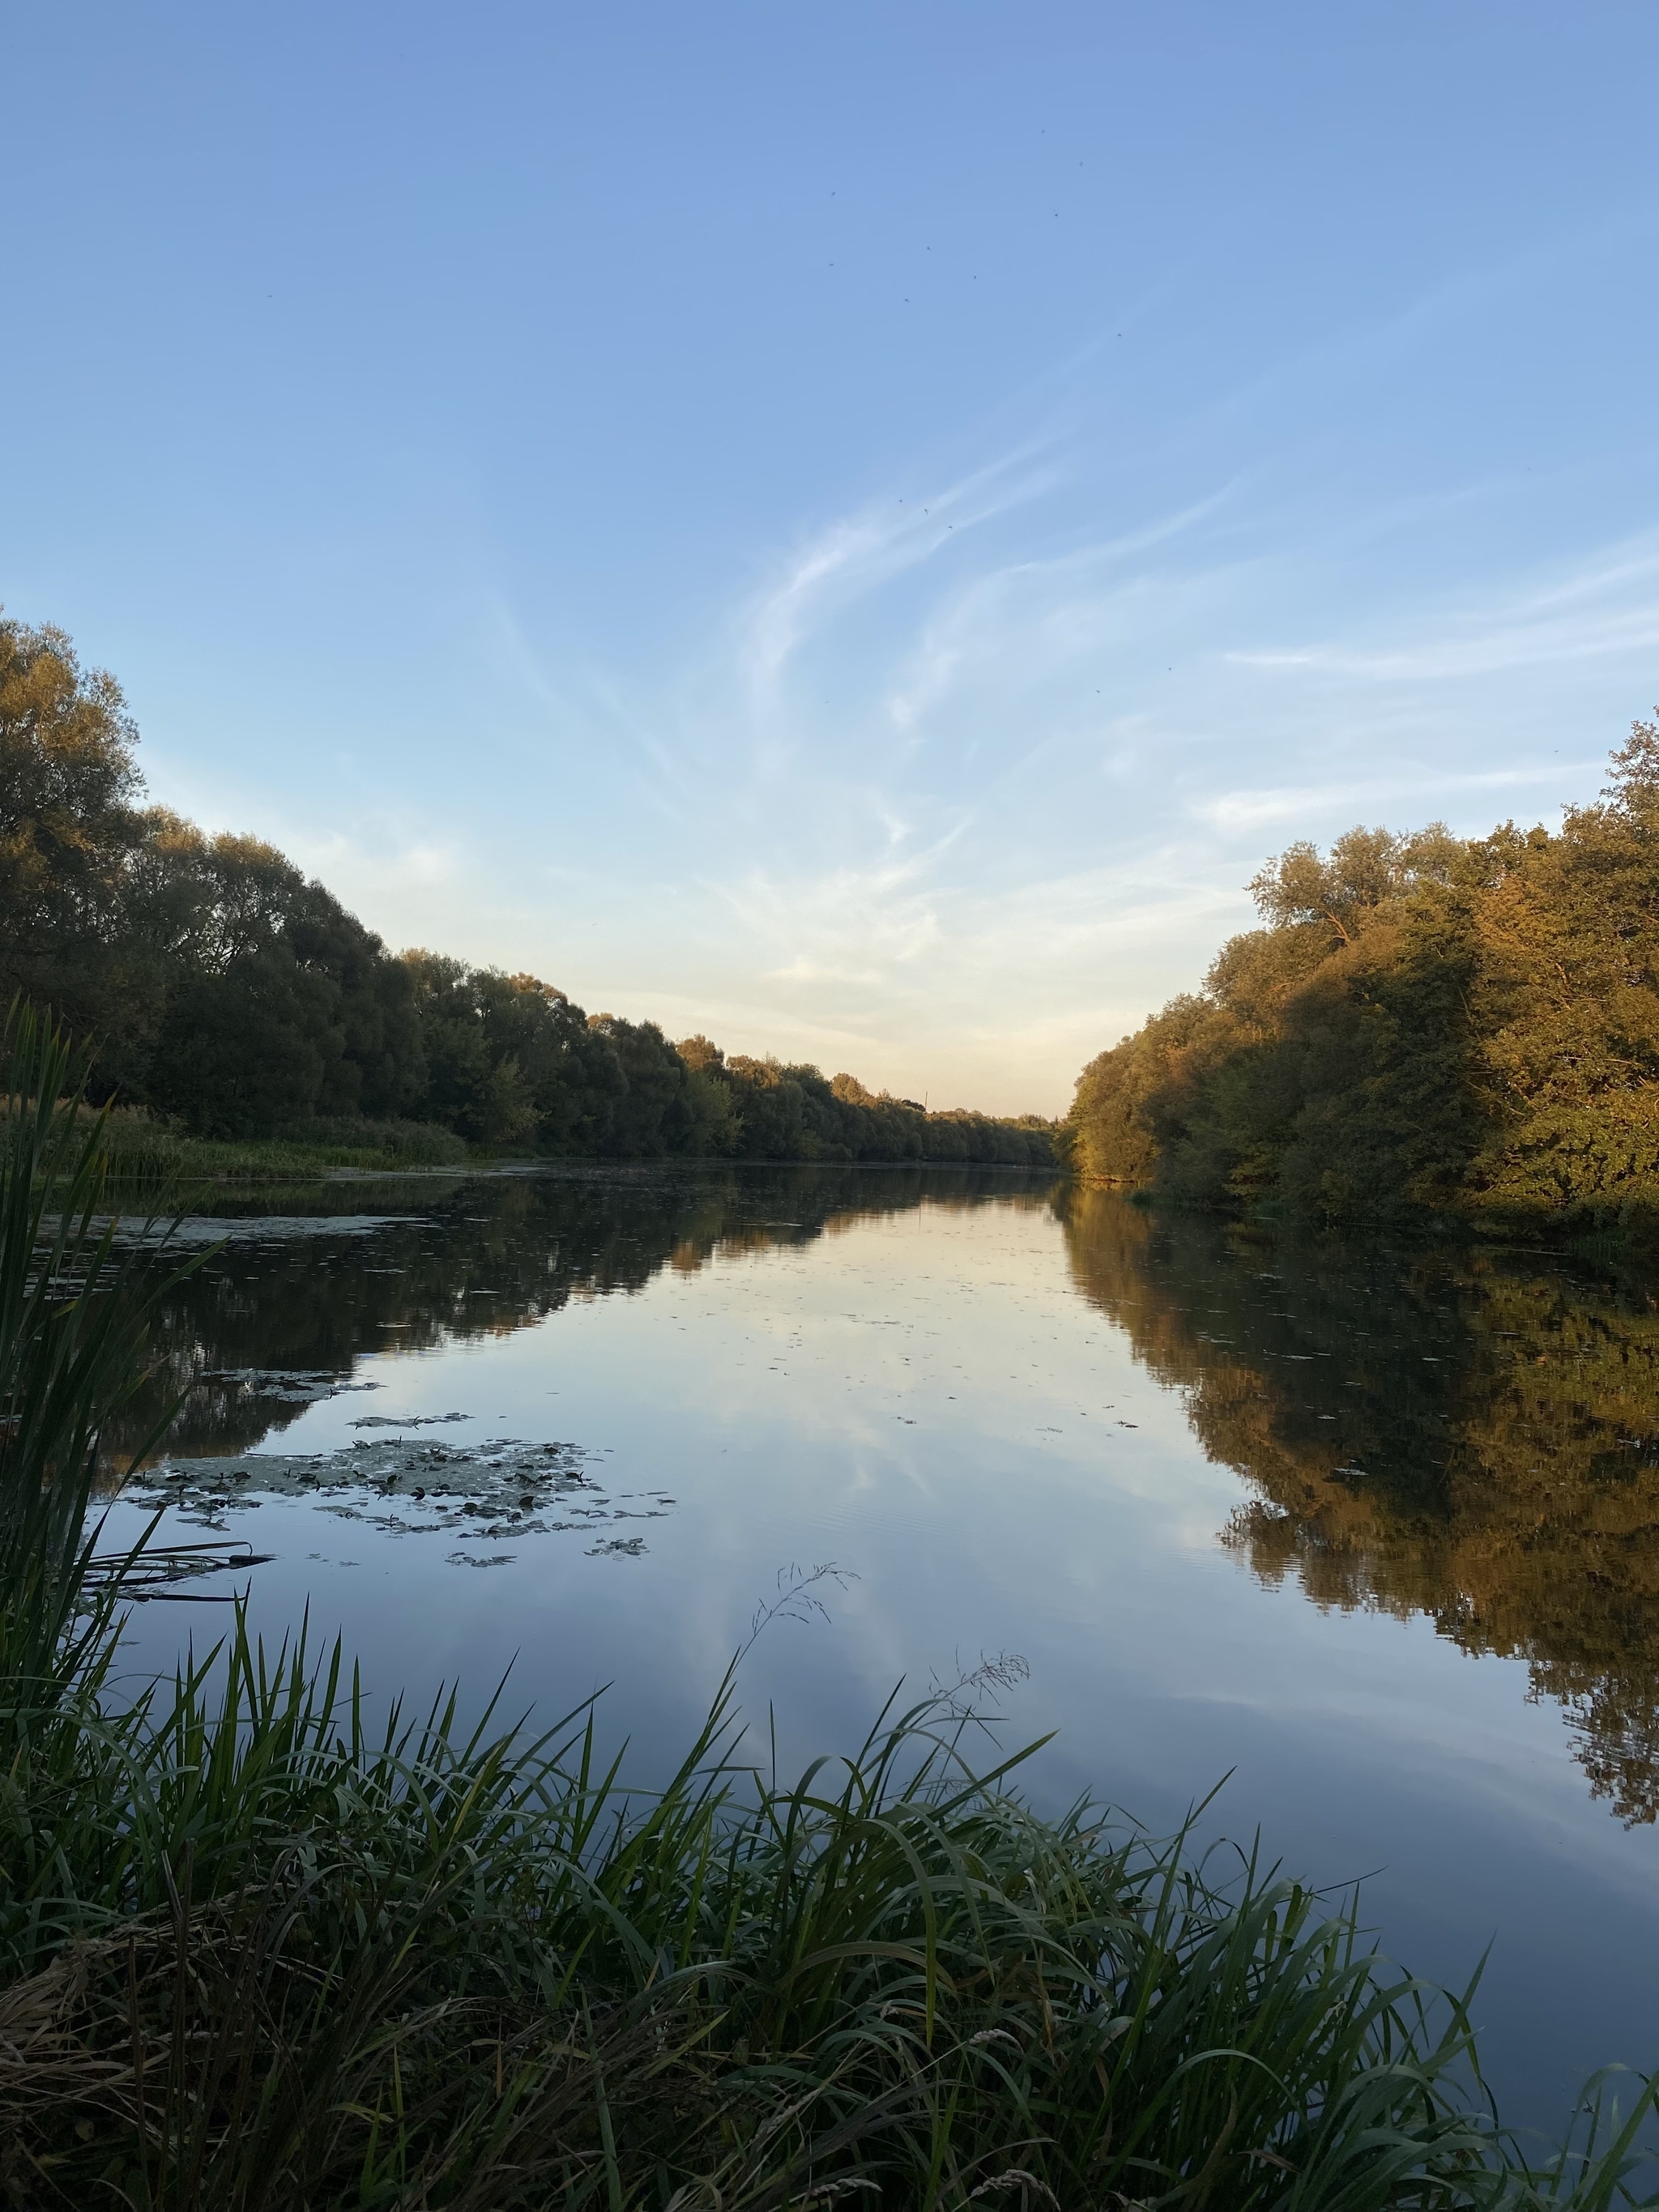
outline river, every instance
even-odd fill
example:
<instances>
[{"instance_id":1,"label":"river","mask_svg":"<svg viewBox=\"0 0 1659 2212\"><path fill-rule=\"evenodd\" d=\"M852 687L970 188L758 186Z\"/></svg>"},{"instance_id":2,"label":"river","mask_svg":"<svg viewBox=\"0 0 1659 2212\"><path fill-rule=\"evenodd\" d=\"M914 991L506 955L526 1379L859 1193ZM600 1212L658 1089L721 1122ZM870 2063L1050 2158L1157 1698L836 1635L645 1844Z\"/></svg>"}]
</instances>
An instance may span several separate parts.
<instances>
[{"instance_id":1,"label":"river","mask_svg":"<svg viewBox=\"0 0 1659 2212\"><path fill-rule=\"evenodd\" d=\"M732 1656L754 1741L787 1764L857 1742L887 1698L973 1679L1007 1747L1054 1731L1025 1782L1048 1804L1087 1790L1162 1832L1207 1798L1198 1824L1332 1887L1363 1878L1363 1916L1389 1954L1436 1980L1462 1985L1491 1948L1474 2012L1505 2116L1559 2131L1578 2081L1606 2061L1659 2062L1659 1311L1638 1283L1542 1251L1298 1244L1146 1211L1015 1170L574 1166L360 1183L219 1202L183 1233L215 1249L165 1302L160 1335L185 1410L113 1517L124 1530L155 1499L175 1534L226 1532L271 1556L246 1577L260 1632L342 1632L377 1700L458 1680L476 1705L507 1676L506 1710L554 1718L593 1692L635 1774L659 1775L692 1734ZM137 1613L127 1663L138 1672L222 1631L222 1580Z\"/></svg>"}]
</instances>

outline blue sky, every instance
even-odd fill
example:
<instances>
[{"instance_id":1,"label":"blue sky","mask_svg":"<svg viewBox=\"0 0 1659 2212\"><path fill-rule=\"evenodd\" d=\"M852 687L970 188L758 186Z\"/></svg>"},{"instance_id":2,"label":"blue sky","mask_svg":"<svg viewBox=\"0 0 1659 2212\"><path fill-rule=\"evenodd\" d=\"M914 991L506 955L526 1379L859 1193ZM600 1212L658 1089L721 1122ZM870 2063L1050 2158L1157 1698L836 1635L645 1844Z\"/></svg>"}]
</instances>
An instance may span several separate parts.
<instances>
[{"instance_id":1,"label":"blue sky","mask_svg":"<svg viewBox=\"0 0 1659 2212\"><path fill-rule=\"evenodd\" d=\"M58 622L127 686L156 799L280 844L389 939L541 973L587 1005L856 1073L931 1103L1058 1110L1081 1061L1197 976L1249 908L1241 886L1268 852L1363 821L1479 829L1592 795L1607 752L1659 694L1652 92L1659 9L1631 0L1055 4L351 5L8 7L0 185L9 219L0 597L14 617Z\"/></svg>"}]
</instances>

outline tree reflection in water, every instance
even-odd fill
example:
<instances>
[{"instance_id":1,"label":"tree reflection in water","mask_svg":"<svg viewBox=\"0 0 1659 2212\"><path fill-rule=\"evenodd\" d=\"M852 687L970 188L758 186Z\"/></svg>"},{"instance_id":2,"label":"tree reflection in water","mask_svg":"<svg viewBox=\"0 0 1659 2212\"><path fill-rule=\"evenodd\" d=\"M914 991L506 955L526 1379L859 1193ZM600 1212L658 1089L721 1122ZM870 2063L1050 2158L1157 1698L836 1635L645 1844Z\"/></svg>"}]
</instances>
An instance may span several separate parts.
<instances>
[{"instance_id":1,"label":"tree reflection in water","mask_svg":"<svg viewBox=\"0 0 1659 2212\"><path fill-rule=\"evenodd\" d=\"M242 1453L289 1426L312 1396L347 1382L366 1353L418 1349L531 1327L571 1302L640 1291L665 1267L693 1272L711 1258L800 1244L918 1205L1055 1206L1078 1289L1121 1328L1156 1381L1179 1392L1201 1448L1250 1486L1221 1538L1265 1583L1296 1581L1316 1605L1428 1617L1463 1650L1523 1658L1536 1696L1560 1701L1593 1790L1629 1823L1659 1819L1659 1304L1638 1284L1548 1252L1269 1240L1202 1217L1148 1213L1109 1192L1060 1191L1038 1173L798 1166L771 1170L562 1168L549 1174L337 1190L271 1200L270 1233L243 1216L230 1243L171 1297L161 1319L160 1368L140 1427L165 1395L184 1396L166 1450L186 1459ZM317 1215L364 1217L385 1204L379 1224L320 1228ZM261 1382L274 1371L308 1379L284 1398ZM313 1234L291 1234L303 1202Z\"/></svg>"},{"instance_id":2,"label":"tree reflection in water","mask_svg":"<svg viewBox=\"0 0 1659 2212\"><path fill-rule=\"evenodd\" d=\"M1046 1206L1055 1180L1049 1171L793 1164L766 1170L697 1167L571 1167L447 1182L337 1184L270 1197L269 1232L247 1212L247 1194L225 1199L227 1245L168 1298L156 1336L159 1361L151 1388L126 1425L130 1435L147 1433L159 1407L184 1393L182 1409L160 1449L172 1457L198 1458L244 1453L300 1418L308 1397L303 1387L286 1399L261 1386L261 1376L304 1376L325 1395L330 1376L343 1384L364 1354L431 1350L447 1342L531 1328L572 1302L641 1291L665 1267L692 1273L714 1256L734 1257L840 1233L872 1217L921 1206ZM346 1225L371 1219L377 1201L388 1210L372 1227ZM112 1461L124 1439L110 1437Z\"/></svg>"},{"instance_id":3,"label":"tree reflection in water","mask_svg":"<svg viewBox=\"0 0 1659 2212\"><path fill-rule=\"evenodd\" d=\"M1428 1616L1461 1649L1525 1659L1534 1695L1560 1701L1592 1789L1629 1825L1659 1817L1659 1304L1638 1285L1541 1251L1419 1249L1262 1239L1205 1218L1147 1213L1113 1193L1071 1191L1059 1201L1077 1285L1127 1335L1153 1377L1182 1394L1193 1430L1209 1457L1243 1474L1254 1492L1221 1536L1267 1584L1294 1577L1317 1605Z\"/></svg>"}]
</instances>

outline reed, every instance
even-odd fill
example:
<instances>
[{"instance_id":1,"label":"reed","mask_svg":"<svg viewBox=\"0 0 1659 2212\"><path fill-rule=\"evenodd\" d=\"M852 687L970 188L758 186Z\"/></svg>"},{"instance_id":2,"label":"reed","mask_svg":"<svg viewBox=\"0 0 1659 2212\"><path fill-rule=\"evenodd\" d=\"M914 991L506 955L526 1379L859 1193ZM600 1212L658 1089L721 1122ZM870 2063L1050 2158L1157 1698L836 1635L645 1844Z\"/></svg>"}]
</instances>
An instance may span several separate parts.
<instances>
[{"instance_id":1,"label":"reed","mask_svg":"<svg viewBox=\"0 0 1659 2212\"><path fill-rule=\"evenodd\" d=\"M787 1781L747 1759L729 1680L677 1775L642 1792L601 1756L591 1706L535 1739L500 1703L467 1728L453 1697L374 1724L340 1644L313 1653L304 1632L268 1653L236 1611L222 1644L135 1698L113 1694L119 1584L87 1528L96 1432L143 1367L143 1299L100 1220L98 1147L61 1139L56 1098L77 1073L55 1041L18 1026L0 1215L4 1579L0 1592L0 2182L15 2204L228 2212L356 2207L757 2212L843 2200L879 2207L1362 2212L1382 2207L1601 2208L1636 2200L1652 2086L1601 2084L1569 2148L1531 2163L1484 2108L1465 2003L1401 1975L1362 1942L1352 1899L1335 1905L1256 1863L1146 1840L1089 1805L1043 1819L1018 1788L1022 1759L977 1757L986 1739L951 1699L888 1709L858 1748Z\"/></svg>"},{"instance_id":2,"label":"reed","mask_svg":"<svg viewBox=\"0 0 1659 2212\"><path fill-rule=\"evenodd\" d=\"M5 1842L0 2115L35 2202L216 2208L358 2205L788 2206L844 2193L890 2204L1316 2206L1609 2204L1628 2195L1648 2087L1571 2157L1534 2168L1457 2086L1474 2076L1465 2008L1393 1971L1360 1943L1353 1915L1246 1861L1224 1879L1182 1838L1158 1847L1080 1809L1048 1821L1020 1800L1007 1767L974 1772L958 1717L935 1704L889 1715L860 1750L784 1786L744 1765L723 1706L668 1786L641 1796L597 1759L591 1713L535 1744L491 1720L462 1733L452 1703L372 1732L337 1646L315 1665L301 1643L267 1661L239 1618L225 1647L149 1702L117 1711L89 1685L36 1715L13 1702L3 1717L18 1795Z\"/></svg>"},{"instance_id":3,"label":"reed","mask_svg":"<svg viewBox=\"0 0 1659 2212\"><path fill-rule=\"evenodd\" d=\"M106 1117L88 1116L82 1104L88 1058L15 1001L0 1028L0 1055L7 1077L0 1145L0 1602L8 1620L8 1657L27 1680L56 1685L75 1678L78 1663L106 1644L111 1601L88 1606L94 1584L108 1585L94 1552L102 1523L88 1525L102 1431L144 1385L149 1322L157 1301L198 1260L141 1287L135 1251L118 1245L118 1221L108 1212ZM168 1406L137 1445L135 1459L149 1449L173 1410Z\"/></svg>"},{"instance_id":4,"label":"reed","mask_svg":"<svg viewBox=\"0 0 1659 2212\"><path fill-rule=\"evenodd\" d=\"M216 1139L190 1136L136 1109L117 1109L97 1115L83 1110L82 1125L98 1125L109 1184L124 1200L195 1183L262 1184L305 1182L335 1168L369 1173L462 1166L470 1156L462 1139L436 1124L342 1117L296 1124L264 1139Z\"/></svg>"}]
</instances>

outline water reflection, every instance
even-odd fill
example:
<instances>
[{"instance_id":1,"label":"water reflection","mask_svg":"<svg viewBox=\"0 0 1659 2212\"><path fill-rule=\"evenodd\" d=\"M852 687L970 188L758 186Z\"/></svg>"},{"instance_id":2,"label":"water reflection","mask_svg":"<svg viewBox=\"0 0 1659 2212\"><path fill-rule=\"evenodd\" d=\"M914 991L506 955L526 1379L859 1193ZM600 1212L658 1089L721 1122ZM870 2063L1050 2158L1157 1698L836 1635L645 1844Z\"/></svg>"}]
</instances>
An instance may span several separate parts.
<instances>
[{"instance_id":1,"label":"water reflection","mask_svg":"<svg viewBox=\"0 0 1659 2212\"><path fill-rule=\"evenodd\" d=\"M1628 1824L1659 1818L1659 1305L1643 1286L1540 1253L1306 1244L1252 1239L1205 1218L1151 1215L1110 1194L1056 1191L1051 1178L1006 1171L801 1167L770 1170L574 1170L317 1192L221 1223L231 1241L169 1297L161 1327L161 1369L139 1423L184 1394L162 1450L172 1460L227 1459L274 1443L319 1399L347 1388L363 1356L513 1334L578 1303L638 1292L665 1270L694 1275L709 1261L795 1248L904 1210L1011 1206L1060 1220L1074 1285L1127 1339L1154 1381L1177 1393L1202 1450L1249 1486L1220 1538L1266 1586L1296 1585L1318 1607L1426 1616L1462 1650L1523 1659L1536 1697L1559 1701L1592 1791ZM354 1427L378 1429L371 1398Z\"/></svg>"},{"instance_id":2,"label":"water reflection","mask_svg":"<svg viewBox=\"0 0 1659 2212\"><path fill-rule=\"evenodd\" d=\"M114 1514L120 1535L164 1498L169 1532L210 1514L270 1556L248 1582L254 1627L273 1646L302 1619L344 1633L374 1696L511 1681L523 1705L556 1713L606 1683L606 1723L645 1778L670 1770L782 1566L833 1562L850 1576L824 1624L768 1632L744 1660L745 1709L776 1718L786 1764L858 1738L891 1687L1012 1650L1032 1669L1010 1710L1011 1741L1059 1732L1030 1774L1049 1803L1098 1790L1161 1830L1231 1774L1207 1820L1324 1883L1370 1874L1367 1911L1392 1954L1460 1987L1496 1936L1480 2001L1490 2064L1511 2110L1552 2113L1593 2066L1653 2056L1659 1953L1655 1826L1659 1800L1659 1647L1652 1605L1655 1310L1645 1291L1542 1255L1304 1249L1064 1192L1030 1174L760 1166L585 1170L288 1192L248 1218L167 1307L169 1377L191 1388L167 1460ZM186 1639L204 1649L223 1624L190 1595L140 1613L128 1663L169 1674Z\"/></svg>"},{"instance_id":3,"label":"water reflection","mask_svg":"<svg viewBox=\"0 0 1659 2212\"><path fill-rule=\"evenodd\" d=\"M927 1206L957 1211L994 1203L1043 1208L1054 1185L1052 1175L1012 1170L801 1166L767 1170L574 1169L398 1184L344 1183L272 1200L261 1214L226 1212L214 1229L228 1241L168 1297L158 1332L159 1363L152 1387L116 1447L147 1431L163 1406L184 1393L184 1405L158 1451L190 1459L242 1454L277 1434L349 1376L363 1354L434 1350L447 1343L531 1328L573 1302L640 1291L665 1267L694 1274L715 1255L730 1258L838 1235L878 1216ZM195 1216L190 1231L199 1241L207 1216Z\"/></svg>"},{"instance_id":4,"label":"water reflection","mask_svg":"<svg viewBox=\"0 0 1659 2212\"><path fill-rule=\"evenodd\" d=\"M1592 1790L1629 1825L1659 1817L1659 1303L1643 1287L1541 1253L1389 1249L1251 1241L1202 1219L1150 1215L1108 1194L1072 1193L1061 1203L1070 1263L1079 1288L1126 1333L1155 1379L1182 1394L1194 1432L1212 1460L1237 1469L1252 1488L1222 1535L1265 1584L1295 1580L1318 1606L1425 1615L1462 1650L1524 1659L1535 1697L1559 1700Z\"/></svg>"}]
</instances>

